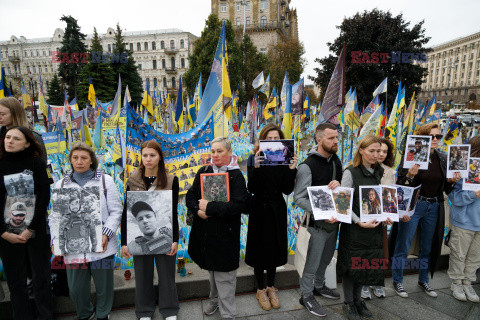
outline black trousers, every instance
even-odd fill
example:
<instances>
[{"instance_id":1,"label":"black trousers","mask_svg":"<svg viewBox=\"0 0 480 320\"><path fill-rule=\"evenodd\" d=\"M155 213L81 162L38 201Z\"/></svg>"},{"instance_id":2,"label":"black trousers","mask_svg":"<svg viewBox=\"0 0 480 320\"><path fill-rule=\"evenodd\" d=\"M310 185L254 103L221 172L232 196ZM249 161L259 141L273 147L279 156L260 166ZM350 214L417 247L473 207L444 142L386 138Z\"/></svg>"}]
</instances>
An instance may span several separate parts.
<instances>
[{"instance_id":1,"label":"black trousers","mask_svg":"<svg viewBox=\"0 0 480 320\"><path fill-rule=\"evenodd\" d=\"M34 238L29 239L26 244L12 244L4 239L0 239L0 244L1 248L0 252L7 280L8 287L10 292L14 320L33 320L34 316L29 307L29 299L26 281L27 267L26 260L27 254L31 262L32 281L36 307L36 312L35 319L40 320L47 320L52 319L51 269L50 262L51 257L49 236L45 234L36 234Z\"/></svg>"}]
</instances>

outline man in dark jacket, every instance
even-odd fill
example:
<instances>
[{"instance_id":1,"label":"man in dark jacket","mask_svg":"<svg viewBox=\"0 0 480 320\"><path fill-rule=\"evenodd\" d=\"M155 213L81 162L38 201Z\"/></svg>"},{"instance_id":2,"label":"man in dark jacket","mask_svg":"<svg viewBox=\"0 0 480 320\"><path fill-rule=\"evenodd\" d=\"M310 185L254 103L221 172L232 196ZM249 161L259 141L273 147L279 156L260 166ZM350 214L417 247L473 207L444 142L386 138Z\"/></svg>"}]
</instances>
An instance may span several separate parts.
<instances>
[{"instance_id":1,"label":"man in dark jacket","mask_svg":"<svg viewBox=\"0 0 480 320\"><path fill-rule=\"evenodd\" d=\"M340 299L339 293L325 286L325 271L333 256L338 232L338 220L333 219L316 221L311 218L308 230L311 236L304 270L300 282L300 288L303 293L299 303L306 307L309 312L317 316L325 316L326 312L315 299L314 295L319 295L332 299ZM316 127L315 137L318 144L316 148L309 151L307 159L298 167L294 196L295 204L311 215L312 209L306 187L327 185L331 189L338 187L342 178L342 164L336 153L338 149L338 133L334 124L324 123Z\"/></svg>"}]
</instances>

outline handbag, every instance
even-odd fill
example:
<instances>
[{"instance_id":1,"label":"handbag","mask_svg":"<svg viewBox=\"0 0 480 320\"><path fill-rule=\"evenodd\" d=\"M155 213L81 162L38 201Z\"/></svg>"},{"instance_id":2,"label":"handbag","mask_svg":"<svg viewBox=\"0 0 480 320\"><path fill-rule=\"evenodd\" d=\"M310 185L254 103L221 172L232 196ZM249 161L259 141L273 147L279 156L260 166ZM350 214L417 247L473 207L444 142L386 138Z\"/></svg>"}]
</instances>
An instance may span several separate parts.
<instances>
[{"instance_id":1,"label":"handbag","mask_svg":"<svg viewBox=\"0 0 480 320\"><path fill-rule=\"evenodd\" d=\"M310 219L310 213L306 212L298 229L294 260L294 264L300 277L302 277L306 261L307 256L310 237L311 236L308 231L308 227ZM303 224L306 222L306 225Z\"/></svg>"}]
</instances>

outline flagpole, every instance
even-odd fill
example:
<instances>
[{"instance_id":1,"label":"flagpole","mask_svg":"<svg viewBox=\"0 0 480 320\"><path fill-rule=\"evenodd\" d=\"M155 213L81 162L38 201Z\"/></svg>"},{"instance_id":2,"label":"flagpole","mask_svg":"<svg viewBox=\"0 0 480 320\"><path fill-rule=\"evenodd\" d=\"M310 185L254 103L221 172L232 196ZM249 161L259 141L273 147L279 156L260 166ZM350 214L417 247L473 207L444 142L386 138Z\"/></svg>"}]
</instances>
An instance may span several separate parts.
<instances>
[{"instance_id":1,"label":"flagpole","mask_svg":"<svg viewBox=\"0 0 480 320\"><path fill-rule=\"evenodd\" d=\"M224 128L224 118L225 116L224 111L225 113L224 106L224 95L222 92L222 136L225 137Z\"/></svg>"}]
</instances>

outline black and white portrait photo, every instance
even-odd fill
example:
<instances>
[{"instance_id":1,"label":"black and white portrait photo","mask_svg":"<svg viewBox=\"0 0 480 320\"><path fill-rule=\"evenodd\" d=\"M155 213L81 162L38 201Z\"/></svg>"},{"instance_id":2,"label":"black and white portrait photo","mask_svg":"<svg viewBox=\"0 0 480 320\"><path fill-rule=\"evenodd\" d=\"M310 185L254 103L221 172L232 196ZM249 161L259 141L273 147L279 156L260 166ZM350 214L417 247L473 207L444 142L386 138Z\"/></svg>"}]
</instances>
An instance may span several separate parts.
<instances>
[{"instance_id":1,"label":"black and white portrait photo","mask_svg":"<svg viewBox=\"0 0 480 320\"><path fill-rule=\"evenodd\" d=\"M427 170L428 168L430 154L431 136L408 135L407 138L404 156L404 168L408 169L412 167L413 165L418 164L420 165L419 169L423 170Z\"/></svg>"},{"instance_id":2,"label":"black and white portrait photo","mask_svg":"<svg viewBox=\"0 0 480 320\"><path fill-rule=\"evenodd\" d=\"M330 219L337 216L337 213L335 207L333 195L331 190L326 186L316 186L312 187L308 187L307 189L309 196L310 201L312 208L312 212L315 218L315 220Z\"/></svg>"},{"instance_id":3,"label":"black and white portrait photo","mask_svg":"<svg viewBox=\"0 0 480 320\"><path fill-rule=\"evenodd\" d=\"M94 185L94 187L76 188L64 188L54 189L52 193L52 208L49 218L49 222L55 255L78 254L102 251L102 220L100 208L99 187Z\"/></svg>"},{"instance_id":4,"label":"black and white portrait photo","mask_svg":"<svg viewBox=\"0 0 480 320\"><path fill-rule=\"evenodd\" d=\"M166 190L164 191L127 191L127 244L130 254L135 255L142 255L165 254L170 252L173 240L172 221L172 190Z\"/></svg>"},{"instance_id":5,"label":"black and white portrait photo","mask_svg":"<svg viewBox=\"0 0 480 320\"><path fill-rule=\"evenodd\" d=\"M289 165L293 162L293 158L295 155L295 145L293 139L289 139L285 140L263 140L259 141L259 145L260 155L264 157L260 164L261 165Z\"/></svg>"},{"instance_id":6,"label":"black and white portrait photo","mask_svg":"<svg viewBox=\"0 0 480 320\"><path fill-rule=\"evenodd\" d=\"M207 201L227 202L230 200L229 189L229 184L228 173L214 173L210 174L200 174L201 182L201 191L202 199L209 200Z\"/></svg>"},{"instance_id":7,"label":"black and white portrait photo","mask_svg":"<svg viewBox=\"0 0 480 320\"><path fill-rule=\"evenodd\" d=\"M470 149L470 145L450 145L448 149L447 168L447 178L452 178L455 172L459 172L463 178L468 178L469 172L469 163Z\"/></svg>"},{"instance_id":8,"label":"black and white portrait photo","mask_svg":"<svg viewBox=\"0 0 480 320\"><path fill-rule=\"evenodd\" d=\"M35 203L35 197L31 196L15 197L7 196L5 204L4 216L4 220L6 231L12 233L19 234L25 230L30 224L32 220L34 215Z\"/></svg>"},{"instance_id":9,"label":"black and white portrait photo","mask_svg":"<svg viewBox=\"0 0 480 320\"><path fill-rule=\"evenodd\" d=\"M22 171L24 172L4 176L4 182L7 192L8 196L14 197L17 196L30 195L31 197L34 193L33 172L29 170Z\"/></svg>"}]
</instances>

